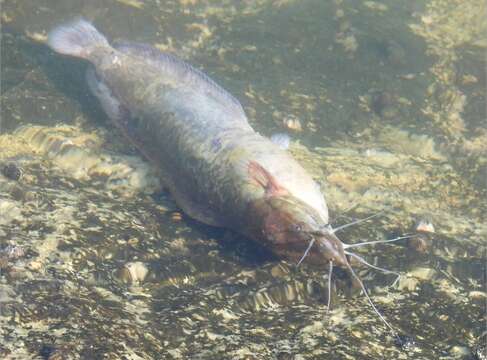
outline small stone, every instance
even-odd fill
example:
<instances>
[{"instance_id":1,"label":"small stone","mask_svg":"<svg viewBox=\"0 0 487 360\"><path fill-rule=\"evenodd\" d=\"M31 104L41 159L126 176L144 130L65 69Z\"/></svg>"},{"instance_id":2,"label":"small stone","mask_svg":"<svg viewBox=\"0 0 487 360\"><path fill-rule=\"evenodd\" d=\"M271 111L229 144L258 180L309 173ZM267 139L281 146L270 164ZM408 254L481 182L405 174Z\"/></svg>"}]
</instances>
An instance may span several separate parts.
<instances>
[{"instance_id":1,"label":"small stone","mask_svg":"<svg viewBox=\"0 0 487 360\"><path fill-rule=\"evenodd\" d=\"M464 357L470 355L470 352L468 348L463 346L453 346L450 350L450 354L452 355L456 358L460 357Z\"/></svg>"},{"instance_id":2,"label":"small stone","mask_svg":"<svg viewBox=\"0 0 487 360\"><path fill-rule=\"evenodd\" d=\"M471 299L478 300L483 300L487 299L487 294L485 292L481 291L471 291L469 292L469 296Z\"/></svg>"},{"instance_id":3,"label":"small stone","mask_svg":"<svg viewBox=\"0 0 487 360\"><path fill-rule=\"evenodd\" d=\"M139 239L137 238L131 238L128 240L127 241L128 244L133 246L138 244L139 243Z\"/></svg>"},{"instance_id":4,"label":"small stone","mask_svg":"<svg viewBox=\"0 0 487 360\"><path fill-rule=\"evenodd\" d=\"M289 116L284 119L283 120L283 125L289 130L290 130L298 132L302 131L302 126L300 120L295 117L291 116Z\"/></svg>"},{"instance_id":5,"label":"small stone","mask_svg":"<svg viewBox=\"0 0 487 360\"><path fill-rule=\"evenodd\" d=\"M42 262L38 260L34 260L30 262L27 267L28 267L29 270L34 271L39 271L42 267Z\"/></svg>"},{"instance_id":6,"label":"small stone","mask_svg":"<svg viewBox=\"0 0 487 360\"><path fill-rule=\"evenodd\" d=\"M123 282L130 285L138 284L144 281L149 271L146 265L139 261L134 262L129 262L124 265L117 273L118 278Z\"/></svg>"},{"instance_id":7,"label":"small stone","mask_svg":"<svg viewBox=\"0 0 487 360\"><path fill-rule=\"evenodd\" d=\"M18 166L13 163L9 163L4 165L1 167L1 173L7 178L11 180L17 181L21 179L22 175L22 171Z\"/></svg>"},{"instance_id":8,"label":"small stone","mask_svg":"<svg viewBox=\"0 0 487 360\"><path fill-rule=\"evenodd\" d=\"M432 223L429 219L420 219L416 222L415 227L415 231L420 232L435 233L435 229L433 224Z\"/></svg>"},{"instance_id":9,"label":"small stone","mask_svg":"<svg viewBox=\"0 0 487 360\"><path fill-rule=\"evenodd\" d=\"M176 211L171 214L171 220L174 222L180 222L182 219L182 215L181 213Z\"/></svg>"}]
</instances>

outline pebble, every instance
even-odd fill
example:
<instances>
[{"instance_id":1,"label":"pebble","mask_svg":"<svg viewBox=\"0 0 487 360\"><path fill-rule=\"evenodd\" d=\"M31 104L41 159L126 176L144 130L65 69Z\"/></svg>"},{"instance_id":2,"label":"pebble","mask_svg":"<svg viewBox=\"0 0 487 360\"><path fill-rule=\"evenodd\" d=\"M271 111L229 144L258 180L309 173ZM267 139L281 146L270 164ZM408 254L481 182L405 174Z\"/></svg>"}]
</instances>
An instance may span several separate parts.
<instances>
[{"instance_id":1,"label":"pebble","mask_svg":"<svg viewBox=\"0 0 487 360\"><path fill-rule=\"evenodd\" d=\"M420 219L416 222L415 227L415 231L419 232L434 233L435 233L435 229L434 226L430 220L426 219Z\"/></svg>"},{"instance_id":2,"label":"pebble","mask_svg":"<svg viewBox=\"0 0 487 360\"><path fill-rule=\"evenodd\" d=\"M470 291L468 295L469 297L470 298L474 300L485 300L487 299L487 295L485 292L481 291Z\"/></svg>"},{"instance_id":3,"label":"pebble","mask_svg":"<svg viewBox=\"0 0 487 360\"><path fill-rule=\"evenodd\" d=\"M22 171L18 166L13 163L9 163L4 165L1 167L1 173L7 178L11 180L17 181L21 179L22 175Z\"/></svg>"},{"instance_id":4,"label":"pebble","mask_svg":"<svg viewBox=\"0 0 487 360\"><path fill-rule=\"evenodd\" d=\"M470 352L468 348L464 346L460 346L456 345L458 346L453 346L450 350L450 354L456 358L460 357L464 357L470 355Z\"/></svg>"},{"instance_id":5,"label":"pebble","mask_svg":"<svg viewBox=\"0 0 487 360\"><path fill-rule=\"evenodd\" d=\"M27 268L32 271L39 271L42 267L42 262L38 260L33 260L28 264Z\"/></svg>"},{"instance_id":6,"label":"pebble","mask_svg":"<svg viewBox=\"0 0 487 360\"><path fill-rule=\"evenodd\" d=\"M182 215L181 213L176 211L177 212L172 212L171 215L171 220L174 222L178 222L182 220Z\"/></svg>"},{"instance_id":7,"label":"pebble","mask_svg":"<svg viewBox=\"0 0 487 360\"><path fill-rule=\"evenodd\" d=\"M283 125L289 130L295 131L298 132L302 131L302 126L300 120L294 117L289 116L283 120Z\"/></svg>"},{"instance_id":8,"label":"pebble","mask_svg":"<svg viewBox=\"0 0 487 360\"><path fill-rule=\"evenodd\" d=\"M130 285L138 284L144 281L149 271L146 265L139 261L134 262L129 262L124 265L117 273L118 278L123 282Z\"/></svg>"}]
</instances>

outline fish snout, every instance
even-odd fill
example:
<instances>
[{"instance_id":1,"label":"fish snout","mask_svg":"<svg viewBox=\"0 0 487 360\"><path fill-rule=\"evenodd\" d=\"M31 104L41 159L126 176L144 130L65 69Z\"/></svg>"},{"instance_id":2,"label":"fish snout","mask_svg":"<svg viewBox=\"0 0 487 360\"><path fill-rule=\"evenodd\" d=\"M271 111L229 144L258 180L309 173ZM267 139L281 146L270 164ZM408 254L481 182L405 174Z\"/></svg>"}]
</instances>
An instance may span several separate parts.
<instances>
[{"instance_id":1,"label":"fish snout","mask_svg":"<svg viewBox=\"0 0 487 360\"><path fill-rule=\"evenodd\" d=\"M332 261L336 265L343 268L348 268L349 264L344 250L343 244L332 232L326 231L317 238L319 247L319 250L326 259L328 261Z\"/></svg>"}]
</instances>

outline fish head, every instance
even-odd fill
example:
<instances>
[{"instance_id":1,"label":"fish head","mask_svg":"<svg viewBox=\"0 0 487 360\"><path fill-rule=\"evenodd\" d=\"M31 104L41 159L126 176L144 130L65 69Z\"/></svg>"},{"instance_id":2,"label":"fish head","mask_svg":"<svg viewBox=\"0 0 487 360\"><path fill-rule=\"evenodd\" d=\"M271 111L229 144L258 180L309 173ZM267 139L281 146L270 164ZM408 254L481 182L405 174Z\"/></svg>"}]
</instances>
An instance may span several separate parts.
<instances>
[{"instance_id":1,"label":"fish head","mask_svg":"<svg viewBox=\"0 0 487 360\"><path fill-rule=\"evenodd\" d=\"M259 163L253 161L248 164L248 171L252 183L263 190L263 196L250 204L248 221L250 230L250 236L263 242L278 256L294 261L301 261L304 254L309 255L310 261L320 264L332 262L336 265L346 268L350 267L344 251L343 243L337 238L332 229L314 207L295 196L289 191L267 170Z\"/></svg>"},{"instance_id":2,"label":"fish head","mask_svg":"<svg viewBox=\"0 0 487 360\"><path fill-rule=\"evenodd\" d=\"M291 195L266 198L264 211L259 214L261 218L260 229L266 244L278 255L298 262L309 249L308 257L311 262L319 264L332 262L336 265L347 269L348 262L345 253L343 244L333 232L332 228L324 222L316 210L301 200Z\"/></svg>"}]
</instances>

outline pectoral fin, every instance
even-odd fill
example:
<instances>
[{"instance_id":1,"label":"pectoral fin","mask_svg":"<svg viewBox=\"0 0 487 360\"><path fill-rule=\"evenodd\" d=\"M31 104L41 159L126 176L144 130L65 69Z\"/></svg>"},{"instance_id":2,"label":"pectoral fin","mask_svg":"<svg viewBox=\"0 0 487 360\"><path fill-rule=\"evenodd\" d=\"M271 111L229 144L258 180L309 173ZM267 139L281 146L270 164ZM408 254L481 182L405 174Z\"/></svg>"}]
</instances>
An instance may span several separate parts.
<instances>
[{"instance_id":1,"label":"pectoral fin","mask_svg":"<svg viewBox=\"0 0 487 360\"><path fill-rule=\"evenodd\" d=\"M290 194L287 189L280 185L273 175L268 172L265 168L255 161L250 161L248 167L248 172L253 182L263 187L265 191L266 196L282 196Z\"/></svg>"}]
</instances>

